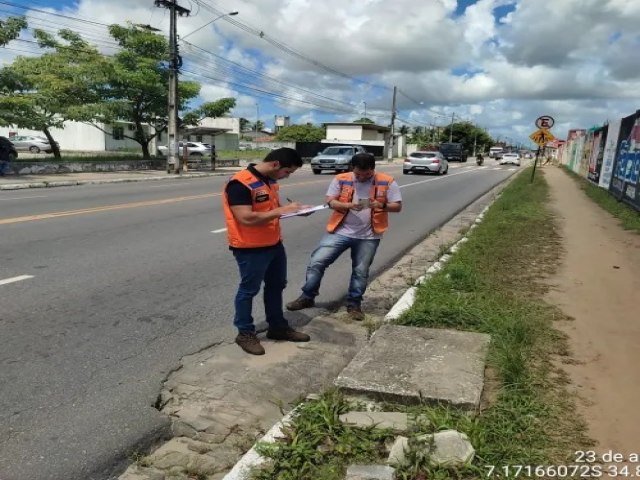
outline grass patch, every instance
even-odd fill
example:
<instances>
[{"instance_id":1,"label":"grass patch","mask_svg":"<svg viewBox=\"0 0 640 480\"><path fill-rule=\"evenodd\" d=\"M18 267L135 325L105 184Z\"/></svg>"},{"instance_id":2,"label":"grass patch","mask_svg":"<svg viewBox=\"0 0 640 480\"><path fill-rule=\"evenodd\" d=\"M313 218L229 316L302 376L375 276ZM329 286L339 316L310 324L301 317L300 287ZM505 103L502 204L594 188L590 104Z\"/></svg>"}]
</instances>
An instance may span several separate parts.
<instances>
[{"instance_id":1,"label":"grass patch","mask_svg":"<svg viewBox=\"0 0 640 480\"><path fill-rule=\"evenodd\" d=\"M518 465L575 465L575 451L588 449L593 443L586 437L584 425L575 413L575 400L566 393L566 376L553 360L567 355L566 338L553 327L553 320L565 318L559 310L545 303L542 296L546 290L541 280L555 269L561 249L553 217L548 209L548 187L542 174L530 185L530 170L520 175L510 184L446 266L418 289L416 303L397 323L422 327L449 328L487 333L492 336L487 368L489 379L486 383L480 412L468 412L449 407L428 405L406 406L390 404L380 406L383 411L405 411L414 419L429 419L414 422L409 433L411 449L405 462L397 467L397 479L404 480L488 478L488 466L496 467L493 477L500 478L501 468ZM344 478L345 466L355 463L385 463L390 433L375 429L357 430L339 423L338 416L353 407L335 392L328 392L320 400L302 405L299 416L287 431L285 441L260 446L261 453L271 459L267 467L254 472L253 480L280 479L307 479L334 480ZM432 467L429 462L429 446L416 440L421 434L453 429L467 434L476 451L472 464L459 468Z\"/></svg>"},{"instance_id":2,"label":"grass patch","mask_svg":"<svg viewBox=\"0 0 640 480\"><path fill-rule=\"evenodd\" d=\"M258 452L271 460L267 466L254 472L252 476L253 480L337 480L342 479L347 465L354 462L365 463L383 462L386 457L385 443L394 436L391 431L373 428L361 429L342 424L339 419L340 415L349 411L356 406L350 404L337 392L332 390L324 393L320 399L304 403L299 406L298 414L284 431L285 439L275 443L260 443L257 447Z\"/></svg>"},{"instance_id":3,"label":"grass patch","mask_svg":"<svg viewBox=\"0 0 640 480\"><path fill-rule=\"evenodd\" d=\"M590 198L602 208L620 220L623 228L640 233L640 213L626 204L618 200L608 191L593 184L586 179L580 176L571 170L564 168L565 171L577 182L580 187L586 194Z\"/></svg>"}]
</instances>

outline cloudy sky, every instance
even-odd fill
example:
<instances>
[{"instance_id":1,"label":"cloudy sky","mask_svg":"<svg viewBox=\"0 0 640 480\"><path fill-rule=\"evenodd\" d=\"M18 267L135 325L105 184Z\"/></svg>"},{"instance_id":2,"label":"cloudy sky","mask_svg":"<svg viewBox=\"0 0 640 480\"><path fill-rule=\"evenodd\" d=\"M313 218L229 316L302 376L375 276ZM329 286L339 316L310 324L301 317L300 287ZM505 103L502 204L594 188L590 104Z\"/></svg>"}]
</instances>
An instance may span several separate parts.
<instances>
[{"instance_id":1,"label":"cloudy sky","mask_svg":"<svg viewBox=\"0 0 640 480\"><path fill-rule=\"evenodd\" d=\"M569 128L586 128L630 114L640 107L640 0L177 0L191 15L178 19L181 52L184 58L183 78L198 80L203 85L200 102L233 95L239 102L234 114L253 121L258 117L271 127L274 115L289 115L293 122L351 121L365 114L383 126L390 122L394 86L398 86L398 119L410 126L447 125L453 116L475 122L495 137L526 143L538 115L551 115L557 120L553 132L562 139ZM25 13L31 27L49 30L70 26L107 52L114 52L104 25L129 21L153 26L168 34L169 17L166 9L156 7L153 0L8 0L0 3L0 17ZM27 32L0 52L0 62L37 50ZM200 29L215 18L236 10L238 15L222 17Z\"/></svg>"}]
</instances>

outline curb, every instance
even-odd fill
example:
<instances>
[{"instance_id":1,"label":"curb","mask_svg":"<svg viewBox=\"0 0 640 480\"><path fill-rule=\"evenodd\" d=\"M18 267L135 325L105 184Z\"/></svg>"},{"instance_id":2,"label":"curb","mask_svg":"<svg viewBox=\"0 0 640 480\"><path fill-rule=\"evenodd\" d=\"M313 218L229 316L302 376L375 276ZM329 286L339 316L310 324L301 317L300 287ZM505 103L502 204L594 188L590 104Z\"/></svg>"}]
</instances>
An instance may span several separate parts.
<instances>
[{"instance_id":1,"label":"curb","mask_svg":"<svg viewBox=\"0 0 640 480\"><path fill-rule=\"evenodd\" d=\"M392 307L388 313L384 316L384 323L388 323L399 318L405 312L410 309L415 302L416 293L418 286L426 282L436 273L441 270L448 261L452 258L452 254L458 251L461 245L468 241L468 233L464 236L448 249L448 251L444 254L432 265L428 268L425 274L420 277L414 282L414 286L410 287ZM475 222L469 228L469 232L473 230L477 225L481 223L490 206L486 206L476 218Z\"/></svg>"},{"instance_id":2,"label":"curb","mask_svg":"<svg viewBox=\"0 0 640 480\"><path fill-rule=\"evenodd\" d=\"M267 461L265 457L261 456L256 449L257 443L275 443L278 438L284 437L283 430L290 422L297 413L298 408L295 408L288 413L267 432L259 441L255 443L249 451L245 453L229 472L224 476L222 480L244 480L248 478L252 469L258 467Z\"/></svg>"},{"instance_id":3,"label":"curb","mask_svg":"<svg viewBox=\"0 0 640 480\"><path fill-rule=\"evenodd\" d=\"M0 185L0 190L16 190L34 188L49 188L67 186L75 186L93 184L108 184L153 181L162 181L181 180L193 178L202 178L216 176L226 176L233 172L223 172L215 173L197 173L182 175L162 177L130 178L125 177L103 180L98 179L82 180L71 180L63 181L41 182L14 184L8 184Z\"/></svg>"}]
</instances>

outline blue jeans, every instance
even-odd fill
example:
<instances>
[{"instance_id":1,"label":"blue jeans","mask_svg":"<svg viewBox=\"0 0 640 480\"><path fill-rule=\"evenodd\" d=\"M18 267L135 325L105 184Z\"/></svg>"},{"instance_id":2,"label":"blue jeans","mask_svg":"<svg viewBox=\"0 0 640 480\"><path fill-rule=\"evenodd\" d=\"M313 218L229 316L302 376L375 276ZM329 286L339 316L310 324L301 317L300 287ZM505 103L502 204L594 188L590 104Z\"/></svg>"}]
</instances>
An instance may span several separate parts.
<instances>
[{"instance_id":1,"label":"blue jeans","mask_svg":"<svg viewBox=\"0 0 640 480\"><path fill-rule=\"evenodd\" d=\"M241 332L255 332L255 327L252 312L253 299L259 292L264 281L264 304L266 319L270 329L282 329L287 328L288 324L283 314L283 306L282 293L287 283L287 261L284 246L280 244L273 247L261 249L244 249L234 250L233 254L238 265L241 281L235 299L235 309L234 326Z\"/></svg>"},{"instance_id":2,"label":"blue jeans","mask_svg":"<svg viewBox=\"0 0 640 480\"><path fill-rule=\"evenodd\" d=\"M352 270L347 298L347 305L354 306L360 305L367 286L370 268L381 239L356 239L337 234L326 233L322 238L319 244L312 253L306 273L306 282L302 288L303 296L312 299L318 295L320 286L325 271L346 249L351 249Z\"/></svg>"}]
</instances>

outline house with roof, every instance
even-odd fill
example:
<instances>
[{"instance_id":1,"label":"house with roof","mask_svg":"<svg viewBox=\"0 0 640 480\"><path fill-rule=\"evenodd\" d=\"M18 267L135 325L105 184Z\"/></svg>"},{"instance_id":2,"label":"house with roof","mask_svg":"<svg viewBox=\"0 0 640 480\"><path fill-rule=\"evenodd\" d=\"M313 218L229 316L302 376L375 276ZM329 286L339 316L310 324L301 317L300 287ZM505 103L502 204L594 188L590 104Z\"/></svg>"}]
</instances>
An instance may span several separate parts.
<instances>
[{"instance_id":1,"label":"house with roof","mask_svg":"<svg viewBox=\"0 0 640 480\"><path fill-rule=\"evenodd\" d=\"M391 135L391 130L389 127L367 123L339 122L328 122L323 124L326 129L325 139L321 140L324 143L340 143L361 145L365 147L381 147L383 150L383 156L387 156L389 142ZM403 141L397 141L404 137L398 135L394 135L393 156L399 156L403 149Z\"/></svg>"}]
</instances>

